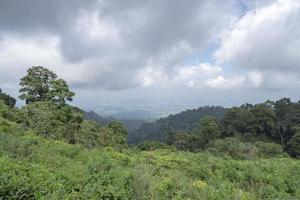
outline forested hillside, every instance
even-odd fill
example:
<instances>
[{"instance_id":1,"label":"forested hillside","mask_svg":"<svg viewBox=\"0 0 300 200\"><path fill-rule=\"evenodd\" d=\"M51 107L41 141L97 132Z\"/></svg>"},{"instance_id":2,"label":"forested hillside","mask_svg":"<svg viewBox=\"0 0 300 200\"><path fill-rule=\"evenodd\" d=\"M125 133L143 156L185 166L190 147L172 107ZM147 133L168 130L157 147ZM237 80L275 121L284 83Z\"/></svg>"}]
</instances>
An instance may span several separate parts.
<instances>
[{"instance_id":1,"label":"forested hillside","mask_svg":"<svg viewBox=\"0 0 300 200\"><path fill-rule=\"evenodd\" d=\"M196 110L188 110L181 113L164 118L151 123L145 123L136 131L134 140L136 143L149 140L158 141L166 144L175 146L179 149L184 150L196 151L210 149L218 149L222 146L229 148L234 146L234 143L243 145L248 147L257 143L262 142L262 144L268 143L274 146L275 149L281 148L293 157L298 157L300 154L299 142L300 134L300 102L293 102L288 98L283 98L276 101L267 101L263 103L253 105L248 103L239 107L227 108L211 106L200 108Z\"/></svg>"},{"instance_id":2,"label":"forested hillside","mask_svg":"<svg viewBox=\"0 0 300 200\"><path fill-rule=\"evenodd\" d=\"M115 121L115 119L111 117L104 117L99 115L93 111L88 111L90 112L84 112L85 118L88 120L92 120L97 122L103 125L107 124L113 121Z\"/></svg>"},{"instance_id":3,"label":"forested hillside","mask_svg":"<svg viewBox=\"0 0 300 200\"><path fill-rule=\"evenodd\" d=\"M300 128L300 103L286 98L254 105L248 104L228 109L213 106L190 110L159 120L150 125L169 129L160 136L150 137L159 141L146 141L136 146L128 146L128 132L122 123L111 121L101 124L95 121L87 120L84 111L68 104L75 96L63 79L59 79L55 73L39 65L29 69L20 82L20 99L25 101L25 105L19 108L15 107L16 99L0 90L0 199L94 199L113 200L134 199L138 200L201 199L210 199L214 200L225 199L249 200L256 199L300 199Z\"/></svg>"},{"instance_id":4,"label":"forested hillside","mask_svg":"<svg viewBox=\"0 0 300 200\"><path fill-rule=\"evenodd\" d=\"M194 130L197 126L199 119L205 116L212 116L216 119L220 121L223 117L226 111L226 109L220 106L208 106L204 107L201 107L197 109L183 111L183 112L173 115L171 115L165 118L162 118L154 122L145 123L140 126L136 131L132 133L132 137L131 142L135 143L139 143L143 141L149 140L166 141L167 134L174 131L185 131L189 132Z\"/></svg>"},{"instance_id":5,"label":"forested hillside","mask_svg":"<svg viewBox=\"0 0 300 200\"><path fill-rule=\"evenodd\" d=\"M110 123L111 122L120 122L127 128L128 132L128 141L129 143L133 143L135 140L136 133L137 131L143 123L145 123L146 122L142 119L116 119L112 117L104 117L92 111L88 112L85 112L85 118L88 120L92 120L97 122L103 125L106 125Z\"/></svg>"}]
</instances>

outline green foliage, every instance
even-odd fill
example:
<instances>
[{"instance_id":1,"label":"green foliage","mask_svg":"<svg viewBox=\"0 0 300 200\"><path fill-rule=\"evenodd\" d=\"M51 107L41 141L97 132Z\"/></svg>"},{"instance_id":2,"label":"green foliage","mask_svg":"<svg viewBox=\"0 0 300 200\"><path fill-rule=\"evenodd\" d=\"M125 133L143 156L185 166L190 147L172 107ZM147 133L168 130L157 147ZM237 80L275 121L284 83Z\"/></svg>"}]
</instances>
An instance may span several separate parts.
<instances>
[{"instance_id":1,"label":"green foliage","mask_svg":"<svg viewBox=\"0 0 300 200\"><path fill-rule=\"evenodd\" d=\"M213 117L207 116L208 117L204 117L199 120L198 129L197 131L199 132L200 136L205 143L208 143L213 140L219 137L220 137L221 132L219 126L217 122Z\"/></svg>"},{"instance_id":2,"label":"green foliage","mask_svg":"<svg viewBox=\"0 0 300 200\"><path fill-rule=\"evenodd\" d=\"M97 149L90 150L77 145L72 145L57 141L46 139L30 134L23 135L7 134L2 133L0 143L0 196L5 199L137 199L141 200L156 199L168 200L173 199L229 199L300 199L300 161L289 158L279 158L248 160L234 160L230 158L216 157L208 153L194 153L163 149L152 151L135 151L129 150L116 151L111 148Z\"/></svg>"},{"instance_id":3,"label":"green foliage","mask_svg":"<svg viewBox=\"0 0 300 200\"><path fill-rule=\"evenodd\" d=\"M41 66L35 66L27 69L27 75L21 79L20 83L21 89L19 90L21 94L19 98L26 101L26 105L27 104L40 101L52 101L61 105L65 104L66 101L72 101L72 97L76 94L69 90L69 88L65 81L61 79L57 79L57 75L53 72Z\"/></svg>"},{"instance_id":4,"label":"green foliage","mask_svg":"<svg viewBox=\"0 0 300 200\"><path fill-rule=\"evenodd\" d=\"M238 139L239 138L233 137L227 137L229 138L222 139L218 139L209 144L209 151L215 155L222 156L230 156L231 158L238 159L253 159L264 158L283 157L287 156L284 152L281 145L280 145L273 143L257 142L253 144L249 142L243 142Z\"/></svg>"},{"instance_id":5,"label":"green foliage","mask_svg":"<svg viewBox=\"0 0 300 200\"><path fill-rule=\"evenodd\" d=\"M260 142L256 142L255 145L258 149L258 156L261 157L268 157L270 158L280 156L286 156L286 153L284 153L282 146L278 144L272 143L267 143L259 141Z\"/></svg>"},{"instance_id":6,"label":"green foliage","mask_svg":"<svg viewBox=\"0 0 300 200\"><path fill-rule=\"evenodd\" d=\"M248 104L242 106L238 109L237 107L230 109L225 113L223 121L224 125L225 133L226 136L234 136L234 134L239 133L246 137L252 136L261 138L266 137L273 137L275 134L275 121L276 117L274 111L269 107L265 104L261 104L253 105Z\"/></svg>"},{"instance_id":7,"label":"green foliage","mask_svg":"<svg viewBox=\"0 0 300 200\"><path fill-rule=\"evenodd\" d=\"M51 100L59 105L64 105L66 101L70 101L74 100L72 98L75 94L74 92L70 91L68 86L66 82L62 79L58 79L56 80L51 82L51 87L49 92L50 100Z\"/></svg>"},{"instance_id":8,"label":"green foliage","mask_svg":"<svg viewBox=\"0 0 300 200\"><path fill-rule=\"evenodd\" d=\"M93 148L102 146L113 146L111 147L123 146L126 144L127 134L127 130L119 123L112 123L106 126L101 127L99 124L91 121L84 120L82 111L75 107L67 105L59 106L51 101L39 101L27 105L22 108L21 112L24 117L21 122L25 127L34 133L41 136L58 140L61 140L71 144L82 144L89 148Z\"/></svg>"},{"instance_id":9,"label":"green foliage","mask_svg":"<svg viewBox=\"0 0 300 200\"><path fill-rule=\"evenodd\" d=\"M276 114L276 122L278 137L280 140L283 147L294 134L295 132L295 127L299 126L300 124L300 102L296 103L292 102L289 98L283 98L275 102L272 102L273 107Z\"/></svg>"},{"instance_id":10,"label":"green foliage","mask_svg":"<svg viewBox=\"0 0 300 200\"><path fill-rule=\"evenodd\" d=\"M149 151L159 149L170 149L171 147L163 143L156 141L146 141L138 145L137 146L138 149L144 151Z\"/></svg>"},{"instance_id":11,"label":"green foliage","mask_svg":"<svg viewBox=\"0 0 300 200\"><path fill-rule=\"evenodd\" d=\"M5 104L10 107L11 107L11 108L15 106L16 102L16 99L7 94L2 92L1 87L0 89L0 101L2 100L4 103Z\"/></svg>"},{"instance_id":12,"label":"green foliage","mask_svg":"<svg viewBox=\"0 0 300 200\"><path fill-rule=\"evenodd\" d=\"M289 154L293 157L300 158L300 131L296 132L288 142L286 147Z\"/></svg>"},{"instance_id":13,"label":"green foliage","mask_svg":"<svg viewBox=\"0 0 300 200\"><path fill-rule=\"evenodd\" d=\"M4 102L5 101L0 100L0 116L3 117L7 116L8 113L10 109L9 108Z\"/></svg>"},{"instance_id":14,"label":"green foliage","mask_svg":"<svg viewBox=\"0 0 300 200\"><path fill-rule=\"evenodd\" d=\"M207 116L211 116L220 121L223 117L223 116L227 109L220 106L204 106L206 107L201 107L197 109L183 111L183 112L160 119L154 122L145 123L140 126L136 131L132 133L131 137L134 139L133 143L137 143L148 140L154 140L164 142L166 142L167 136L170 133L176 134L178 132L192 132L197 128L198 124L200 118Z\"/></svg>"},{"instance_id":15,"label":"green foliage","mask_svg":"<svg viewBox=\"0 0 300 200\"><path fill-rule=\"evenodd\" d=\"M0 99L0 132L9 133L18 132L22 130L19 124L18 124L13 121L15 118L15 109L12 108L7 105L2 101Z\"/></svg>"},{"instance_id":16,"label":"green foliage","mask_svg":"<svg viewBox=\"0 0 300 200\"><path fill-rule=\"evenodd\" d=\"M128 131L127 130L122 123L118 122L112 122L108 124L108 128L112 130L112 135L116 137L117 143L122 145L126 144L127 140Z\"/></svg>"},{"instance_id":17,"label":"green foliage","mask_svg":"<svg viewBox=\"0 0 300 200\"><path fill-rule=\"evenodd\" d=\"M21 89L18 91L22 94L18 97L23 100L26 100L26 104L38 101L45 101L49 100L49 95L51 84L51 82L55 80L57 77L57 75L51 71L41 66L35 66L33 67L28 69L27 71L27 75L21 79L20 83Z\"/></svg>"},{"instance_id":18,"label":"green foliage","mask_svg":"<svg viewBox=\"0 0 300 200\"><path fill-rule=\"evenodd\" d=\"M258 150L255 146L248 142L244 143L242 142L238 139L234 137L230 137L232 138L219 139L215 140L211 145L210 143L210 152L214 153L217 155L226 155L232 157L230 158L239 159L253 159L257 157Z\"/></svg>"},{"instance_id":19,"label":"green foliage","mask_svg":"<svg viewBox=\"0 0 300 200\"><path fill-rule=\"evenodd\" d=\"M168 139L168 144L175 146L177 149L182 150L194 151L198 151L205 148L206 144L204 138L203 138L198 134L190 134L182 132L178 132L175 134L171 134Z\"/></svg>"},{"instance_id":20,"label":"green foliage","mask_svg":"<svg viewBox=\"0 0 300 200\"><path fill-rule=\"evenodd\" d=\"M74 143L74 140L76 133L80 127L80 124L83 120L83 114L76 112L71 106L67 106L60 108L55 104L49 101L42 101L38 102L32 103L23 107L21 111L25 117L23 120L23 124L28 128L32 130L35 134L43 136L48 138L59 139L65 139L67 142Z\"/></svg>"}]
</instances>

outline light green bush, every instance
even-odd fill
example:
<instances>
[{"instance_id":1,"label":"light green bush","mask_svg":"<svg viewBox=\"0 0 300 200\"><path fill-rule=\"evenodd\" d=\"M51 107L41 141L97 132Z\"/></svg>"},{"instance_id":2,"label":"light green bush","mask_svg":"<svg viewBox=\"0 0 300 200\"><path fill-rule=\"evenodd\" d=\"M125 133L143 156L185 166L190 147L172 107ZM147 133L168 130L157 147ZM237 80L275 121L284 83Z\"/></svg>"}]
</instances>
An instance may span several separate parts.
<instances>
[{"instance_id":1,"label":"light green bush","mask_svg":"<svg viewBox=\"0 0 300 200\"><path fill-rule=\"evenodd\" d=\"M139 151L132 149L115 150L111 147L100 149L87 149L82 146L72 145L59 141L45 139L39 136L28 134L23 135L0 133L0 196L4 199L115 199L155 200L160 199L164 200L175 199L196 199L228 200L235 199L300 199L300 161L289 158L277 158L246 160L237 160L227 157L217 157L208 152L204 153L197 153L185 152L167 149L162 149L151 151Z\"/></svg>"}]
</instances>

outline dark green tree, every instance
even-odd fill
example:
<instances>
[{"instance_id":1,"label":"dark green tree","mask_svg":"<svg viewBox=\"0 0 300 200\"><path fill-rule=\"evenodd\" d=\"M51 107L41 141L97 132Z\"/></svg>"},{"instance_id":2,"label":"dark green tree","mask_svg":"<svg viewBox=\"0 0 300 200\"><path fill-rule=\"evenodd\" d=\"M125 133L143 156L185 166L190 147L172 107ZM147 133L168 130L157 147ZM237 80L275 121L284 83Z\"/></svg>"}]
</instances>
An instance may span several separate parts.
<instances>
[{"instance_id":1,"label":"dark green tree","mask_svg":"<svg viewBox=\"0 0 300 200\"><path fill-rule=\"evenodd\" d=\"M270 138L275 137L276 133L276 117L274 111L266 105L264 104L257 104L250 109L251 114L252 112L253 119L252 117L253 120L250 125L252 130L253 130L253 134L258 137L268 137Z\"/></svg>"},{"instance_id":2,"label":"dark green tree","mask_svg":"<svg viewBox=\"0 0 300 200\"><path fill-rule=\"evenodd\" d=\"M7 94L2 92L1 87L0 89L0 100L1 100L7 105L12 108L13 107L14 107L16 103L16 99Z\"/></svg>"},{"instance_id":3,"label":"dark green tree","mask_svg":"<svg viewBox=\"0 0 300 200\"><path fill-rule=\"evenodd\" d=\"M276 133L276 117L275 113L272 108L270 108L268 104L258 104L254 105L248 104L244 104L239 108L235 107L230 109L225 113L223 121L224 128L225 132L224 136L234 136L239 133L241 136L248 137L257 137L264 138L268 137L270 138L275 137Z\"/></svg>"},{"instance_id":4,"label":"dark green tree","mask_svg":"<svg viewBox=\"0 0 300 200\"><path fill-rule=\"evenodd\" d=\"M286 149L290 156L298 158L300 158L300 130L298 127L296 131L296 132L290 139L287 143L286 148Z\"/></svg>"},{"instance_id":5,"label":"dark green tree","mask_svg":"<svg viewBox=\"0 0 300 200\"><path fill-rule=\"evenodd\" d=\"M211 141L219 137L221 133L220 128L215 118L214 118L210 116L207 116L200 119L198 125L198 131L200 135L200 136L205 143L209 143Z\"/></svg>"},{"instance_id":6,"label":"dark green tree","mask_svg":"<svg viewBox=\"0 0 300 200\"><path fill-rule=\"evenodd\" d=\"M249 111L250 109L249 107L245 108L243 108L233 107L226 112L223 119L223 122L225 133L226 131L225 135L230 136L234 136L229 134L231 134L235 132L245 135L247 133L251 133L254 131L252 126L251 125L254 119L254 118L253 114Z\"/></svg>"},{"instance_id":7,"label":"dark green tree","mask_svg":"<svg viewBox=\"0 0 300 200\"><path fill-rule=\"evenodd\" d=\"M295 127L298 127L300 124L300 102L296 103L292 102L289 98L283 98L279 100L275 102L274 101L273 108L276 115L276 123L277 133L281 142L282 146L284 146L288 140L292 137L295 132Z\"/></svg>"}]
</instances>

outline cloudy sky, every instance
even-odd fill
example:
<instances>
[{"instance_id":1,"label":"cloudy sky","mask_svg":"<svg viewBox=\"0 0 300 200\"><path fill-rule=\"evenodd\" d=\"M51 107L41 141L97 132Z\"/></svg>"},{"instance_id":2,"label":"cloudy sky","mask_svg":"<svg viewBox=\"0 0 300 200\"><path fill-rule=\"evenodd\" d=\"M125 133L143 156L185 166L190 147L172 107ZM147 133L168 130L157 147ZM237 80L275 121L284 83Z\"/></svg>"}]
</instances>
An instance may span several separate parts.
<instances>
[{"instance_id":1,"label":"cloudy sky","mask_svg":"<svg viewBox=\"0 0 300 200\"><path fill-rule=\"evenodd\" d=\"M28 67L38 65L46 66L68 82L77 95L74 103L86 109L98 109L105 106L136 109L141 108L163 107L169 105L184 107L198 106L210 104L228 106L237 105L247 102L253 103L286 96L298 101L300 96L300 0L130 0L25 0L0 0L0 88L16 97L18 96L18 83Z\"/></svg>"}]
</instances>

